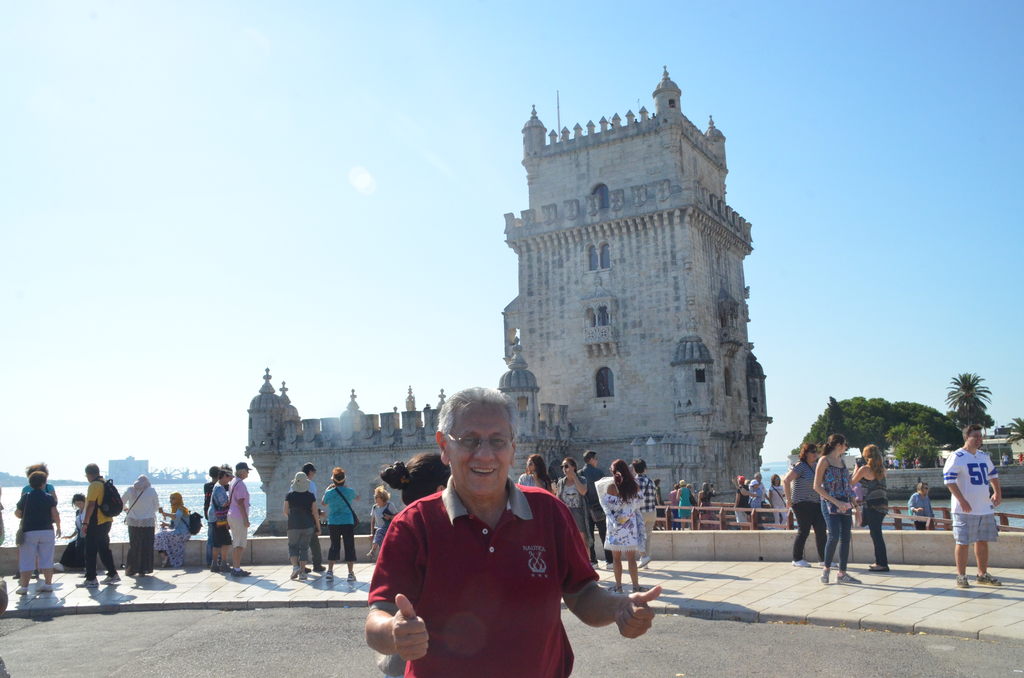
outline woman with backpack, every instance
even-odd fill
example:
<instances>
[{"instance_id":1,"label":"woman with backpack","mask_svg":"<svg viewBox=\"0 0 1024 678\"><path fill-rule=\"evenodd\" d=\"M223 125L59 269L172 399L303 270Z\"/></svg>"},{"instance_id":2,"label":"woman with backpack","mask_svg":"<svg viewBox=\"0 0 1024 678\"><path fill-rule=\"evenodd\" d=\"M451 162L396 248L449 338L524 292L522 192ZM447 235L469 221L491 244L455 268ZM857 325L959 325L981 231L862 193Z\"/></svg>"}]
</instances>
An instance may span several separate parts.
<instances>
[{"instance_id":1,"label":"woman with backpack","mask_svg":"<svg viewBox=\"0 0 1024 678\"><path fill-rule=\"evenodd\" d=\"M146 475L140 475L134 484L123 493L122 500L125 506L125 521L128 527L129 545L125 566L125 575L130 576L140 576L152 573L154 569L154 545L156 521L156 513L159 509L159 500L156 492Z\"/></svg>"},{"instance_id":2,"label":"woman with backpack","mask_svg":"<svg viewBox=\"0 0 1024 678\"><path fill-rule=\"evenodd\" d=\"M354 531L359 521L351 504L358 499L355 491L345 486L346 476L344 469L336 466L332 472L332 483L327 487L321 502L328 510L328 525L330 540L330 547L328 557L328 569L325 578L332 581L334 565L340 560L342 540L344 543L344 555L348 570L348 582L355 582L354 565L356 558L355 552Z\"/></svg>"},{"instance_id":3,"label":"woman with backpack","mask_svg":"<svg viewBox=\"0 0 1024 678\"><path fill-rule=\"evenodd\" d=\"M165 556L161 568L173 567L179 568L184 565L185 545L191 537L189 511L183 504L182 496L179 492L170 493L171 511L166 513L161 507L159 511L163 517L169 518L171 522L161 522L161 531L156 534L154 540L154 548Z\"/></svg>"}]
</instances>

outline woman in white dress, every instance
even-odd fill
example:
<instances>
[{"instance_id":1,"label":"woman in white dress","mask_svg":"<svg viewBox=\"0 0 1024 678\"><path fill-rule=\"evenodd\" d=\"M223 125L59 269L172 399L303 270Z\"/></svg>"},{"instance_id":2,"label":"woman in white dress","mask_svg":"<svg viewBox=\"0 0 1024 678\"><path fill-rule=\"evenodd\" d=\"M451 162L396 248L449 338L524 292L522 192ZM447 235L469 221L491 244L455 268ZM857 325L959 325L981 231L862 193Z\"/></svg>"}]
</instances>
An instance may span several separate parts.
<instances>
[{"instance_id":1,"label":"woman in white dress","mask_svg":"<svg viewBox=\"0 0 1024 678\"><path fill-rule=\"evenodd\" d=\"M638 484L626 462L621 459L616 459L611 466L611 476L600 479L595 484L600 503L605 512L607 524L605 548L613 554L613 570L615 578L615 592L622 592L622 558L627 558L633 592L645 591L646 587L639 586L636 553L640 542L643 526L642 521L638 521L638 512L643 503Z\"/></svg>"}]
</instances>

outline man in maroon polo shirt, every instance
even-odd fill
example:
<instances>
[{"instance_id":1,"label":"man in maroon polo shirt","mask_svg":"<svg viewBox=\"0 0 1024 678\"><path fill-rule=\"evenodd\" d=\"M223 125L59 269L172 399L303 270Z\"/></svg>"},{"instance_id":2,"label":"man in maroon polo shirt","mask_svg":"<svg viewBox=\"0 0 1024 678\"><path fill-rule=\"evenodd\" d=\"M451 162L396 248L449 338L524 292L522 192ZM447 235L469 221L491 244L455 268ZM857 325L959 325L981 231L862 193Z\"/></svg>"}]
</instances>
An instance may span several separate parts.
<instances>
[{"instance_id":1,"label":"man in maroon polo shirt","mask_svg":"<svg viewBox=\"0 0 1024 678\"><path fill-rule=\"evenodd\" d=\"M451 466L451 478L445 491L413 503L393 520L384 541L371 584L365 631L369 647L386 654L397 654L408 661L406 675L421 678L464 676L559 678L570 675L574 658L559 615L561 601L587 625L602 626L615 622L624 637L641 636L650 626L654 615L646 603L660 595L660 587L625 597L600 588L568 509L546 490L516 487L508 478L515 452L516 406L498 391L474 387L450 396L441 410L436 438L444 462Z\"/></svg>"}]
</instances>

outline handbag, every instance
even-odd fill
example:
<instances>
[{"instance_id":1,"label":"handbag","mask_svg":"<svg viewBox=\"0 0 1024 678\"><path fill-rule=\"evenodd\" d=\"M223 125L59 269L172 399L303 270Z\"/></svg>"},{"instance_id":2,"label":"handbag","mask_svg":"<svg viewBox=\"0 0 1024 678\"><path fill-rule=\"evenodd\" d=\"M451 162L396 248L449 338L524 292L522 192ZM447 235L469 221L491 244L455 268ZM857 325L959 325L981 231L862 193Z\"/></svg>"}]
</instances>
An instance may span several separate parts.
<instances>
[{"instance_id":1,"label":"handbag","mask_svg":"<svg viewBox=\"0 0 1024 678\"><path fill-rule=\"evenodd\" d=\"M359 525L359 518L344 494L340 492L340 488L335 485L334 489L343 500L349 509L353 516L354 520L353 529Z\"/></svg>"}]
</instances>

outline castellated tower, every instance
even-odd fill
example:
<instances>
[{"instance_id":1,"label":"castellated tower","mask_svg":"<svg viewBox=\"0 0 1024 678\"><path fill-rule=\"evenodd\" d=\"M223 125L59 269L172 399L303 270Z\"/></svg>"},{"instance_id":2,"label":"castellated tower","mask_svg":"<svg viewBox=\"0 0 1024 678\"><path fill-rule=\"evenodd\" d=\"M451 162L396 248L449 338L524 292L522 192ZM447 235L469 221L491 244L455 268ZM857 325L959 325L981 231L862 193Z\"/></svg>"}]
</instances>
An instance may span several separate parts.
<instances>
[{"instance_id":1,"label":"castellated tower","mask_svg":"<svg viewBox=\"0 0 1024 678\"><path fill-rule=\"evenodd\" d=\"M730 477L757 471L767 425L763 369L754 356L747 335L749 289L744 282L743 260L751 251L751 225L726 203L725 135L711 121L702 132L681 111L682 92L666 71L653 93L655 115L643 108L585 124L548 132L534 110L522 131L530 206L519 214L505 214L507 242L519 258L519 295L504 309L505 358L514 369L526 354L541 398L567 404L572 414L572 450L597 449L603 464L615 457L644 457L654 478L713 482L725 489ZM522 407L533 407L538 393L524 388Z\"/></svg>"}]
</instances>

